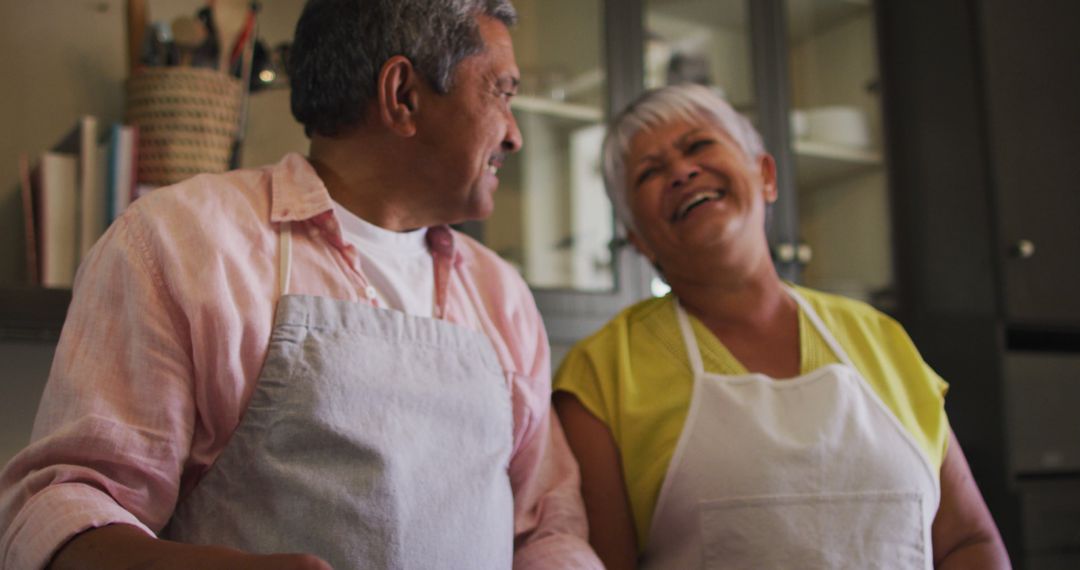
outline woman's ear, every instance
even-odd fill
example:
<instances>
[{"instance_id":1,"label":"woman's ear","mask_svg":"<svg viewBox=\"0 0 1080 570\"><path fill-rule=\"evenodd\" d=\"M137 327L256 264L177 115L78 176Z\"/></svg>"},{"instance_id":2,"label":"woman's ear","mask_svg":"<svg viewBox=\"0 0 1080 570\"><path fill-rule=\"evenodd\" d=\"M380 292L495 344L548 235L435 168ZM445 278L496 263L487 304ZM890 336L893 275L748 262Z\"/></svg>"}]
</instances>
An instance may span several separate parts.
<instances>
[{"instance_id":1,"label":"woman's ear","mask_svg":"<svg viewBox=\"0 0 1080 570\"><path fill-rule=\"evenodd\" d=\"M639 253L648 259L652 264L656 264L655 254L653 252L644 241L638 235L633 232L628 230L627 235L627 239Z\"/></svg>"},{"instance_id":2,"label":"woman's ear","mask_svg":"<svg viewBox=\"0 0 1080 570\"><path fill-rule=\"evenodd\" d=\"M376 116L383 126L404 137L412 137L416 131L416 115L419 109L420 89L422 80L410 60L404 56L398 55L390 58L383 65L380 71L377 84Z\"/></svg>"},{"instance_id":3,"label":"woman's ear","mask_svg":"<svg viewBox=\"0 0 1080 570\"><path fill-rule=\"evenodd\" d=\"M772 204L778 199L778 192L776 180L776 166L774 158L769 153L763 153L758 160L759 172L762 178L765 197L767 203Z\"/></svg>"}]
</instances>

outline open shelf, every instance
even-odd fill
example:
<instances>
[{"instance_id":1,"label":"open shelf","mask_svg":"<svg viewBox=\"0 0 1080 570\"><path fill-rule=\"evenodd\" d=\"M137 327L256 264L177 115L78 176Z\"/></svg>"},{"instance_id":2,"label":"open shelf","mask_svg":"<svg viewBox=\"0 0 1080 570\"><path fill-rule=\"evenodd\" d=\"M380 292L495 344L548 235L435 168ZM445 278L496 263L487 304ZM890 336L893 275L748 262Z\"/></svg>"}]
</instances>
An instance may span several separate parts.
<instances>
[{"instance_id":1,"label":"open shelf","mask_svg":"<svg viewBox=\"0 0 1080 570\"><path fill-rule=\"evenodd\" d=\"M0 341L30 341L55 342L59 337L71 298L71 291L67 289L53 289L24 286L0 286Z\"/></svg>"},{"instance_id":2,"label":"open shelf","mask_svg":"<svg viewBox=\"0 0 1080 570\"><path fill-rule=\"evenodd\" d=\"M560 101L552 99L526 95L516 95L511 102L512 109L546 115L558 118L567 119L588 123L595 123L604 121L604 114L601 108L596 107Z\"/></svg>"},{"instance_id":3,"label":"open shelf","mask_svg":"<svg viewBox=\"0 0 1080 570\"><path fill-rule=\"evenodd\" d=\"M800 189L810 189L881 167L883 163L881 152L874 150L797 139L794 144L797 183Z\"/></svg>"}]
</instances>

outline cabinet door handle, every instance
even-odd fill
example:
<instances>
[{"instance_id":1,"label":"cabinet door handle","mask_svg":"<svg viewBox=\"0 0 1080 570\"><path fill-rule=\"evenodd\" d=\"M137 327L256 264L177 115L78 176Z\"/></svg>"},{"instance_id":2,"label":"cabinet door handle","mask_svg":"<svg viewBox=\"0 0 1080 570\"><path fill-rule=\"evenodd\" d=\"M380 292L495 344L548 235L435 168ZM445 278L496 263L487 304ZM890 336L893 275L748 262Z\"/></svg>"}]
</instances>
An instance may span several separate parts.
<instances>
[{"instance_id":1,"label":"cabinet door handle","mask_svg":"<svg viewBox=\"0 0 1080 570\"><path fill-rule=\"evenodd\" d=\"M813 257L813 251L811 246L804 242L800 242L796 248L796 258L801 265L805 265L809 264Z\"/></svg>"},{"instance_id":2,"label":"cabinet door handle","mask_svg":"<svg viewBox=\"0 0 1080 570\"><path fill-rule=\"evenodd\" d=\"M777 245L773 251L773 255L776 260L783 263L789 263L796 262L802 265L806 265L812 260L813 254L811 246L803 241L798 243L782 243Z\"/></svg>"},{"instance_id":3,"label":"cabinet door handle","mask_svg":"<svg viewBox=\"0 0 1080 570\"><path fill-rule=\"evenodd\" d=\"M773 255L776 260L783 263L790 263L795 261L797 253L795 245L790 243L781 243L774 248Z\"/></svg>"},{"instance_id":4,"label":"cabinet door handle","mask_svg":"<svg viewBox=\"0 0 1080 570\"><path fill-rule=\"evenodd\" d=\"M1034 242L1027 239L1020 239L1011 247L1011 255L1016 258L1021 259L1029 259L1035 255L1036 249Z\"/></svg>"}]
</instances>

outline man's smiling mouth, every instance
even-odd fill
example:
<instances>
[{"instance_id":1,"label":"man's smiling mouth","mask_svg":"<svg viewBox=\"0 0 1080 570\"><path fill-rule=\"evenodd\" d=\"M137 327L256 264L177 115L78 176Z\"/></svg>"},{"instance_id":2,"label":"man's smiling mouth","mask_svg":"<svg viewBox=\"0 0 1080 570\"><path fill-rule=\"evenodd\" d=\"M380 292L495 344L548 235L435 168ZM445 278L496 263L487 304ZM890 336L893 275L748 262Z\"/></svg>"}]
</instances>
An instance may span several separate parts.
<instances>
[{"instance_id":1,"label":"man's smiling mouth","mask_svg":"<svg viewBox=\"0 0 1080 570\"><path fill-rule=\"evenodd\" d=\"M497 175L498 170L502 166L505 156L495 155L490 158L488 163L486 166L486 170L493 175Z\"/></svg>"}]
</instances>

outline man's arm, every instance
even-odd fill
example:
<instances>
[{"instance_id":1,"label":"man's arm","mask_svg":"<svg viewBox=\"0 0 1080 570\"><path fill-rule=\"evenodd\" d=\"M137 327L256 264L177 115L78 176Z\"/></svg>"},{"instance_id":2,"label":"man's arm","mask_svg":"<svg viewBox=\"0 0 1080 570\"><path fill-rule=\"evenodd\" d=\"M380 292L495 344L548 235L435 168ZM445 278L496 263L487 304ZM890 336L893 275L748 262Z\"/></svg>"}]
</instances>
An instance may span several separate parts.
<instances>
[{"instance_id":1,"label":"man's arm","mask_svg":"<svg viewBox=\"0 0 1080 570\"><path fill-rule=\"evenodd\" d=\"M82 570L88 568L139 568L149 570L186 570L192 568L207 570L330 570L330 566L319 558L304 554L255 555L232 549L218 546L198 546L157 539L148 535L140 529L122 524L115 524L91 530L77 536L62 548L49 566L49 570Z\"/></svg>"},{"instance_id":2,"label":"man's arm","mask_svg":"<svg viewBox=\"0 0 1080 570\"><path fill-rule=\"evenodd\" d=\"M191 439L195 415L190 352L181 316L146 258L146 247L133 214L120 217L81 264L70 306L34 426L31 444L11 461L0 480L3 493L0 503L0 567L42 567L60 546L77 533L106 524L122 523L146 537L170 517Z\"/></svg>"},{"instance_id":3,"label":"man's arm","mask_svg":"<svg viewBox=\"0 0 1080 570\"><path fill-rule=\"evenodd\" d=\"M588 528L580 490L578 467L570 451L558 422L553 421L551 412L545 407L544 416L535 418L535 428L519 448L511 461L510 472L515 504L515 546L514 569L521 570L535 568L598 569L604 568L588 543Z\"/></svg>"},{"instance_id":4,"label":"man's arm","mask_svg":"<svg viewBox=\"0 0 1080 570\"><path fill-rule=\"evenodd\" d=\"M932 536L935 567L942 569L956 568L1005 569L1011 568L1010 561L997 528L973 478L966 459L954 434L950 431L948 447L941 469L941 501L932 528Z\"/></svg>"},{"instance_id":5,"label":"man's arm","mask_svg":"<svg viewBox=\"0 0 1080 570\"><path fill-rule=\"evenodd\" d=\"M110 229L81 265L71 304L37 416L31 444L11 461L0 478L0 568L41 568L63 547L57 564L70 563L75 567L99 567L79 557L104 551L114 556L160 551L174 554L184 547L155 539L152 534L170 519L180 489L181 477L188 464L196 425L198 394L223 409L225 399L207 393L196 385L191 342L192 326L175 296L177 290L192 289L166 279L154 253L161 248L149 238L152 225L135 204Z\"/></svg>"},{"instance_id":6,"label":"man's arm","mask_svg":"<svg viewBox=\"0 0 1080 570\"><path fill-rule=\"evenodd\" d=\"M511 381L515 423L514 446L509 472L515 505L515 570L537 568L592 569L601 570L603 566L588 544L588 528L581 496L578 468L561 428L551 412L550 348L542 321L523 282L521 306L531 309L518 321L525 333L520 338L529 339L521 346L510 347L525 364L528 374L516 375Z\"/></svg>"}]
</instances>

